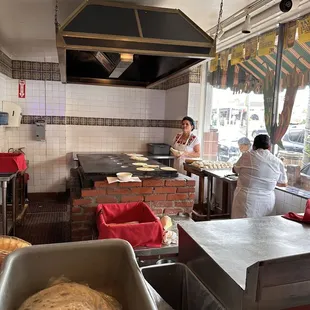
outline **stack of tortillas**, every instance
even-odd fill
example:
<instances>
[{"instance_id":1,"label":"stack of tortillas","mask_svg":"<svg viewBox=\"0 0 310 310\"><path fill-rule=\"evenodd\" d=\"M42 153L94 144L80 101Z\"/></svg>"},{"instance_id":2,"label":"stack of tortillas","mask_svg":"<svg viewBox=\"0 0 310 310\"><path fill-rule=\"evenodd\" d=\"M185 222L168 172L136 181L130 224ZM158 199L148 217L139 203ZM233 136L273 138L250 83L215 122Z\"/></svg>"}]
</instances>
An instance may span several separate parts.
<instances>
[{"instance_id":1,"label":"stack of tortillas","mask_svg":"<svg viewBox=\"0 0 310 310\"><path fill-rule=\"evenodd\" d=\"M73 283L61 283L57 284L38 292L30 297L20 306L18 310L39 310L43 309L58 310L121 310L122 307L117 300L110 296L92 289L87 286L71 282Z\"/></svg>"},{"instance_id":2,"label":"stack of tortillas","mask_svg":"<svg viewBox=\"0 0 310 310\"><path fill-rule=\"evenodd\" d=\"M16 237L12 237L4 235L5 236L0 236L0 267L5 257L9 254L17 249L25 247L31 246L31 244L23 240Z\"/></svg>"}]
</instances>

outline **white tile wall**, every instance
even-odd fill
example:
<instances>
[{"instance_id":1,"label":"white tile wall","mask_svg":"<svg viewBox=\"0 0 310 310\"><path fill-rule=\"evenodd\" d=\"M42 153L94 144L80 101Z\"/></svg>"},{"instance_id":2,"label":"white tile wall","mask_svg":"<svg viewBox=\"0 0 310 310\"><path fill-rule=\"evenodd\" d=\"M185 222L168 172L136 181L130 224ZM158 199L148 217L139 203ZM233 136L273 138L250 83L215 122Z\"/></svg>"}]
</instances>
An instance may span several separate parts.
<instances>
[{"instance_id":1,"label":"white tile wall","mask_svg":"<svg viewBox=\"0 0 310 310\"><path fill-rule=\"evenodd\" d=\"M278 215L282 215L288 212L304 213L307 200L307 199L302 198L276 189L275 191L276 199L276 214Z\"/></svg>"},{"instance_id":2,"label":"white tile wall","mask_svg":"<svg viewBox=\"0 0 310 310\"><path fill-rule=\"evenodd\" d=\"M74 116L97 117L113 118L150 119L165 119L165 91L157 90L151 90L135 88L116 87L94 86L68 84L66 88L66 115Z\"/></svg>"},{"instance_id":3,"label":"white tile wall","mask_svg":"<svg viewBox=\"0 0 310 310\"><path fill-rule=\"evenodd\" d=\"M179 119L181 124L182 118L188 114L188 108L189 88L189 84L185 84L180 86L172 88L166 91L165 110L165 119L170 120L175 120ZM172 128L165 128L164 133L164 141L168 144L172 144L173 139L178 132L180 132L180 129Z\"/></svg>"},{"instance_id":4,"label":"white tile wall","mask_svg":"<svg viewBox=\"0 0 310 310\"><path fill-rule=\"evenodd\" d=\"M10 147L26 147L26 156L30 163L29 172L30 176L29 187L29 192L57 192L65 191L66 181L71 163L70 152L84 151L111 151L115 152L130 151L142 152L146 150L146 142L162 142L164 138L164 128L151 128L115 127L47 125L46 132L46 142L39 142L35 140L34 125L21 125L20 128L6 128L0 127L0 150L6 151ZM0 74L0 100L17 103L21 106L24 115L82 116L95 117L165 119L165 91L128 88L119 88L79 85L64 85L59 82L41 81L26 81L26 99L18 99L18 81Z\"/></svg>"},{"instance_id":5,"label":"white tile wall","mask_svg":"<svg viewBox=\"0 0 310 310\"><path fill-rule=\"evenodd\" d=\"M6 101L17 103L21 106L24 115L43 115L64 116L66 111L66 86L60 82L52 81L40 81L26 80L26 98L18 98L18 80L13 79L9 79L6 85Z\"/></svg>"},{"instance_id":6,"label":"white tile wall","mask_svg":"<svg viewBox=\"0 0 310 310\"><path fill-rule=\"evenodd\" d=\"M165 119L172 120L180 119L180 120L185 116L187 115L188 109L189 84L186 84L173 88L166 91L165 110Z\"/></svg>"},{"instance_id":7,"label":"white tile wall","mask_svg":"<svg viewBox=\"0 0 310 310\"><path fill-rule=\"evenodd\" d=\"M195 120L198 120L199 118L200 98L200 88L201 90L200 84L195 83L191 83L189 84L189 88L188 103L187 114Z\"/></svg>"}]
</instances>

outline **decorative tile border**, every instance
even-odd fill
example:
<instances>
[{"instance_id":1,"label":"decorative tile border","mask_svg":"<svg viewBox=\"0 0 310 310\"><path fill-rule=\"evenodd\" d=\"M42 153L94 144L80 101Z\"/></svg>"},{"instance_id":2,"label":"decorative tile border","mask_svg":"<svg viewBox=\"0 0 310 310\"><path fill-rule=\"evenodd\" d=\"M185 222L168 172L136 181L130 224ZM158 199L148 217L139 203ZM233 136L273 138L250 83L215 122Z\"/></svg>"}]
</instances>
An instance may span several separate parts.
<instances>
[{"instance_id":1,"label":"decorative tile border","mask_svg":"<svg viewBox=\"0 0 310 310\"><path fill-rule=\"evenodd\" d=\"M12 75L13 79L39 80L56 81L60 81L60 71L58 63L44 62L36 62L28 61L12 60Z\"/></svg>"},{"instance_id":2,"label":"decorative tile border","mask_svg":"<svg viewBox=\"0 0 310 310\"><path fill-rule=\"evenodd\" d=\"M45 116L27 115L23 115L22 120L22 124L35 124L36 120L42 119L46 120L47 124L54 125L66 125L89 126L96 126L119 127L149 127L172 128L180 128L180 120L160 120L138 119L130 119L108 118L79 117L65 116Z\"/></svg>"},{"instance_id":3,"label":"decorative tile border","mask_svg":"<svg viewBox=\"0 0 310 310\"><path fill-rule=\"evenodd\" d=\"M58 63L44 62L23 61L19 60L12 60L4 53L0 49L0 72L9 77L15 79L38 80L57 81L61 80L59 65ZM200 83L200 66L192 69L185 73L174 78L169 79L158 86L154 87L154 89L165 90L189 83Z\"/></svg>"},{"instance_id":4,"label":"decorative tile border","mask_svg":"<svg viewBox=\"0 0 310 310\"><path fill-rule=\"evenodd\" d=\"M0 73L1 73L11 78L12 78L12 60L4 53L0 50Z\"/></svg>"},{"instance_id":5,"label":"decorative tile border","mask_svg":"<svg viewBox=\"0 0 310 310\"><path fill-rule=\"evenodd\" d=\"M186 84L191 83L200 83L200 74L201 68L202 67L198 66L181 75L177 76L178 77L171 78L164 82L154 87L154 89L165 90L169 89Z\"/></svg>"}]
</instances>

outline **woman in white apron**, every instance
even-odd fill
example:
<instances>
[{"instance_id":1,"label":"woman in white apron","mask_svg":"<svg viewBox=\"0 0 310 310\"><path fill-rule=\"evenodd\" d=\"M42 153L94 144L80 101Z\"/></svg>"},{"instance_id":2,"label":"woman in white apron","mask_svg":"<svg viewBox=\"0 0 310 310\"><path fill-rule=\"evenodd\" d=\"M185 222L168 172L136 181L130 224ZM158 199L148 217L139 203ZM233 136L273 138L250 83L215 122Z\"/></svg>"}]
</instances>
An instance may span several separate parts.
<instances>
[{"instance_id":1,"label":"woman in white apron","mask_svg":"<svg viewBox=\"0 0 310 310\"><path fill-rule=\"evenodd\" d=\"M173 141L173 148L170 150L175 157L174 164L175 169L180 173L187 175L183 165L186 158L200 158L200 143L198 137L191 132L195 129L194 121L191 117L185 116L182 121L182 132L176 135ZM198 177L194 175L192 176L196 182L195 190L196 194L195 200L197 201L198 193Z\"/></svg>"}]
</instances>

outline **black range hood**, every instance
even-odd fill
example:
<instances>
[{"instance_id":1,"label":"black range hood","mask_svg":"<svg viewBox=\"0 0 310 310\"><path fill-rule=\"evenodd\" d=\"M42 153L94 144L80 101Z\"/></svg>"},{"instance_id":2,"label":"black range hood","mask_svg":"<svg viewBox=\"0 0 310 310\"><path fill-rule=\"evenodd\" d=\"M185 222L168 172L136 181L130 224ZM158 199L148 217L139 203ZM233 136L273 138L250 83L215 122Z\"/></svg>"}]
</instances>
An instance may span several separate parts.
<instances>
[{"instance_id":1,"label":"black range hood","mask_svg":"<svg viewBox=\"0 0 310 310\"><path fill-rule=\"evenodd\" d=\"M215 49L213 39L210 37L179 10L141 6L127 3L111 2L96 0L87 0L80 5L57 31L56 36L57 47L61 72L61 79L63 83L80 83L150 87L165 79L171 75L182 72L206 59L213 58Z\"/></svg>"}]
</instances>

